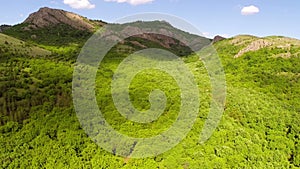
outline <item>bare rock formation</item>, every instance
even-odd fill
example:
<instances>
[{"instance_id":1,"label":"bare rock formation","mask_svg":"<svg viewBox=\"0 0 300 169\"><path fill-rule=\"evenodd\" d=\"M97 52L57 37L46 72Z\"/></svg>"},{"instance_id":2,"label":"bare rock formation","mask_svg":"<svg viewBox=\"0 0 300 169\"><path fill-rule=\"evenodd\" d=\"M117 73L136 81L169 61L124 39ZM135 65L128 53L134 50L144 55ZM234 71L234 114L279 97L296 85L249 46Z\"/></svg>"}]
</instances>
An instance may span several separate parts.
<instances>
[{"instance_id":1,"label":"bare rock formation","mask_svg":"<svg viewBox=\"0 0 300 169\"><path fill-rule=\"evenodd\" d=\"M92 21L75 13L64 11L65 10L53 9L45 7L44 8L40 8L37 12L32 13L24 22L29 24L25 29L31 29L42 28L59 24L66 24L76 29L83 30L93 30L98 23L98 25L102 25L105 23L98 21L99 22Z\"/></svg>"}]
</instances>

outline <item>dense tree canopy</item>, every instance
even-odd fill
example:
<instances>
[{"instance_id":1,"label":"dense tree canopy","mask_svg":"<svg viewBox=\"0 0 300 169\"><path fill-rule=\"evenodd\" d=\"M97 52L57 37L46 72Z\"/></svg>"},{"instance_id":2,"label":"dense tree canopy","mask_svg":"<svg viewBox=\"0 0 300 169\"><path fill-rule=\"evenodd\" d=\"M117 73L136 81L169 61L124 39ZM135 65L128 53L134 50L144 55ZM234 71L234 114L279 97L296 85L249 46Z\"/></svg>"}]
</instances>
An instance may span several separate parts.
<instances>
[{"instance_id":1,"label":"dense tree canopy","mask_svg":"<svg viewBox=\"0 0 300 169\"><path fill-rule=\"evenodd\" d=\"M300 67L300 55L289 58L271 57L281 52L281 49L263 49L253 52L249 52L234 60L233 56L240 50L238 46L230 45L229 40L223 40L215 44L225 69L227 82L227 96L225 112L217 129L209 140L204 144L199 144L199 135L203 126L208 113L211 96L210 80L204 65L195 55L182 58L194 75L201 95L200 100L200 111L193 128L182 142L169 151L155 157L141 159L125 158L113 155L102 149L89 138L78 122L72 103L72 76L74 63L81 45L71 44L61 47L43 44L42 47L53 52L48 56L33 56L23 51L13 51L8 48L10 42L1 44L0 57L0 167L5 168L138 168L228 168L300 168L300 146L299 142L300 132L300 85L299 81ZM135 107L140 110L147 110L150 106L148 95L154 89L160 89L165 92L168 101L165 111L159 119L149 124L142 124L129 121L119 114L112 100L111 91L111 79L118 65L125 56L112 52L102 62L97 73L96 85L96 94L98 105L109 123L118 131L131 136L148 137L156 135L168 129L177 117L180 104L180 90L173 78L164 72L153 70L137 74L130 85L130 100ZM291 52L297 54L300 48L292 47Z\"/></svg>"}]
</instances>

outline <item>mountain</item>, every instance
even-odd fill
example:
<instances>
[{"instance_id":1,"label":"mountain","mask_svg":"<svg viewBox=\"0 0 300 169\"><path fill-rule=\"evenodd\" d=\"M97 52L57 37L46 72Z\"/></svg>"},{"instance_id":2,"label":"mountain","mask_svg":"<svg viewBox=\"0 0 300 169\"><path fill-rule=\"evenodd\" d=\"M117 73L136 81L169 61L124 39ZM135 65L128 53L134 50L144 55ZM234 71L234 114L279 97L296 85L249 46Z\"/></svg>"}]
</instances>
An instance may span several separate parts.
<instances>
[{"instance_id":1,"label":"mountain","mask_svg":"<svg viewBox=\"0 0 300 169\"><path fill-rule=\"evenodd\" d=\"M23 23L28 25L23 29L27 30L34 29L43 28L51 26L55 26L61 24L65 24L79 30L84 30L91 31L91 32L97 28L102 26L107 23L100 21L93 21L74 13L65 11L63 10L56 9L52 9L47 7L43 7L38 10L38 11L31 14L29 16Z\"/></svg>"},{"instance_id":2,"label":"mountain","mask_svg":"<svg viewBox=\"0 0 300 169\"><path fill-rule=\"evenodd\" d=\"M132 52L143 49L150 48L160 48L168 50L174 53L179 56L186 56L194 52L201 50L205 46L211 44L211 39L192 34L181 30L174 27L166 21L161 21L155 20L157 21L138 21L130 23L120 24L119 25L113 24L112 27L114 29L119 29L116 31L108 31L107 37L112 37L111 40L116 41L122 41L119 43L124 49L124 45L126 45L128 50ZM129 34L136 34L130 37L123 40L122 37ZM125 51L121 49L122 53ZM107 27L110 28L110 26Z\"/></svg>"},{"instance_id":3,"label":"mountain","mask_svg":"<svg viewBox=\"0 0 300 169\"><path fill-rule=\"evenodd\" d=\"M53 9L45 7L38 10L38 11L31 14L29 16L25 21L19 24L15 25L3 30L3 33L22 40L31 42L42 45L59 46L67 46L70 44L82 44L92 35L94 31L106 24L105 22L98 20L91 20L76 14L62 10L58 9Z\"/></svg>"},{"instance_id":4,"label":"mountain","mask_svg":"<svg viewBox=\"0 0 300 169\"><path fill-rule=\"evenodd\" d=\"M299 55L300 54L298 50L297 50L300 46L300 41L296 39L286 37L278 36L272 36L268 37L260 38L253 36L245 35L242 35L234 37L234 39L230 41L230 43L237 47L244 47L235 56L235 58L239 57L248 52L252 52L257 51L262 49L266 49L280 51L280 52L273 55L273 57L281 57L288 58Z\"/></svg>"},{"instance_id":5,"label":"mountain","mask_svg":"<svg viewBox=\"0 0 300 169\"><path fill-rule=\"evenodd\" d=\"M299 100L296 95L300 95L299 86L300 76L300 40L292 38L280 36L258 37L247 35L240 35L220 41L214 44L223 64L228 76L232 75L233 78L228 83L250 82L250 88L257 87L256 89L267 93L271 91L270 95L274 96L295 110L300 111ZM242 76L235 76L238 74Z\"/></svg>"},{"instance_id":6,"label":"mountain","mask_svg":"<svg viewBox=\"0 0 300 169\"><path fill-rule=\"evenodd\" d=\"M63 10L44 7L33 13L22 23L13 26L4 30L3 33L26 41L30 41L39 44L55 46L67 46L70 44L78 44L83 45L86 40L99 28L105 25L111 25L118 27L119 31L111 32L114 40L120 40L120 34L130 33L140 34L123 40L119 45L118 49L124 52L124 48L129 51L136 51L144 48L157 47L169 50L180 56L184 56L193 53L191 46L195 50L199 50L203 47L211 43L211 39L209 39L180 30L174 27L170 24L164 21L152 21L146 22L138 21L133 23L119 24L109 24L103 21L91 20L85 17L69 12ZM146 32L150 29L155 30L157 34L141 34L142 32Z\"/></svg>"},{"instance_id":7,"label":"mountain","mask_svg":"<svg viewBox=\"0 0 300 169\"><path fill-rule=\"evenodd\" d=\"M11 27L4 26L3 34L0 35L0 168L103 168L114 169L143 168L147 169L158 168L182 168L187 169L210 168L300 168L300 96L300 40L281 36L259 37L248 35L241 35L225 39L218 37L214 38L213 44L218 54L226 76L226 102L220 123L209 140L202 144L198 141L212 105L212 79L200 57L193 54L187 46L191 45L196 48L200 49L212 40L185 32L176 28L164 21L138 22L122 24L111 24L120 29L106 33L108 40L119 41L114 50L100 64L95 77L94 93L92 93L105 121L98 121L96 116L92 116L92 122L87 124L99 139L103 139L112 148L104 150L90 138L79 121L73 103L73 89L79 84L73 84L73 75L79 51L88 38L93 35L95 29L91 29L89 24L100 27L98 23L79 16L78 23L66 16L66 11L44 8L31 15L25 22ZM154 150L148 146L137 149L139 143L125 142L126 146L120 145L120 138L110 138L97 134L102 132L110 134L111 130L104 131L92 124L107 124L124 136L139 138L153 138L177 125L176 120L186 117L179 115L183 99L194 99L182 97L182 90L176 80L172 75L172 70L166 72L155 69L148 69L137 72L128 86L128 99L136 109L142 111L149 110L152 103L151 92L157 90L162 91L167 101L163 113L152 123L140 123L129 120L119 113L114 101L112 90L112 80L116 77L128 78L127 74L117 70L129 53L149 47L162 48L183 55L182 60L193 76L200 93L197 117L186 137L175 147L162 154L146 158L131 158L130 153L135 152L143 154ZM121 34L136 33L138 35L122 40ZM151 29L169 36L159 34L141 33ZM115 156L116 152L127 152L130 150L126 157ZM84 80L81 85L87 88L91 87ZM172 133L176 137L182 130L177 126L179 130ZM123 95L123 91L115 90L115 96L119 94ZM160 142L154 142L153 146L160 148ZM90 107L83 102L81 106L87 106L87 113ZM172 141L173 137L166 137L166 141ZM131 65L130 60L125 60L127 65ZM83 90L79 97L86 96ZM82 72L89 70L82 66ZM180 67L174 72L182 71ZM218 74L220 69L212 73ZM77 77L83 80L87 77ZM88 123L88 112L86 118Z\"/></svg>"},{"instance_id":8,"label":"mountain","mask_svg":"<svg viewBox=\"0 0 300 169\"><path fill-rule=\"evenodd\" d=\"M214 43L215 43L222 40L227 39L219 35L218 35L214 37L212 41Z\"/></svg>"},{"instance_id":9,"label":"mountain","mask_svg":"<svg viewBox=\"0 0 300 169\"><path fill-rule=\"evenodd\" d=\"M262 53L262 56L270 58L278 58L278 57L287 59L292 58L299 57L300 53L299 48L300 50L300 40L294 38L279 36L258 37L250 35L239 35L231 38L225 39L221 41L215 42L215 47L219 48L221 44L231 49L231 51L225 50L224 53L230 54L234 58L238 58L249 55L254 54ZM223 51L219 52L223 53Z\"/></svg>"}]
</instances>

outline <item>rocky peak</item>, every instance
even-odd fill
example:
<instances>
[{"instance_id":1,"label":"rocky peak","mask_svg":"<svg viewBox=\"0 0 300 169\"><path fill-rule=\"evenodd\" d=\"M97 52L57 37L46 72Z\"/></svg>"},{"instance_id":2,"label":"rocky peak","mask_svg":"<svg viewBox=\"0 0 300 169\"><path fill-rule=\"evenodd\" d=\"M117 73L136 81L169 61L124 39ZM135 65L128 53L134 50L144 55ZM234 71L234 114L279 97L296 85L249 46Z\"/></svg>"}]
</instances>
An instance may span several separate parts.
<instances>
[{"instance_id":1,"label":"rocky peak","mask_svg":"<svg viewBox=\"0 0 300 169\"><path fill-rule=\"evenodd\" d=\"M213 43L215 43L222 40L227 39L221 36L218 35L213 38Z\"/></svg>"},{"instance_id":2,"label":"rocky peak","mask_svg":"<svg viewBox=\"0 0 300 169\"><path fill-rule=\"evenodd\" d=\"M42 28L59 24L66 24L76 29L83 30L91 30L95 27L95 23L86 18L74 13L65 11L63 10L56 9L52 9L47 7L43 7L38 10L38 11L31 14L30 13L29 17L23 22L29 24L26 29L33 29Z\"/></svg>"}]
</instances>

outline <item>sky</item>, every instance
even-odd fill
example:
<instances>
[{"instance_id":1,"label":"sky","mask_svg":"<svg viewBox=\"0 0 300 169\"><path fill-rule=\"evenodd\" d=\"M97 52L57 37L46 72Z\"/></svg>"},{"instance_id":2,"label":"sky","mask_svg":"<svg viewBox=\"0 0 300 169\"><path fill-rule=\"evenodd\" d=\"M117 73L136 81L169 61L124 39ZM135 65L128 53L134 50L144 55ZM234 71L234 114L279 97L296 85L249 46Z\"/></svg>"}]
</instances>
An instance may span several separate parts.
<instances>
[{"instance_id":1,"label":"sky","mask_svg":"<svg viewBox=\"0 0 300 169\"><path fill-rule=\"evenodd\" d=\"M41 7L48 7L60 9L76 13L91 19L97 19L112 23L123 17L141 13L160 13L172 15L181 18L195 27L207 37L212 37L216 35L220 35L226 37L230 37L241 34L248 34L262 37L274 35L286 36L300 39L300 1L296 0L282 1L284 0L194 0L21 0L11 0L2 2L0 9L0 24L7 24L11 25L23 22L27 18L29 14L36 11ZM187 27L185 30L189 31Z\"/></svg>"}]
</instances>

